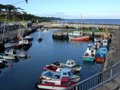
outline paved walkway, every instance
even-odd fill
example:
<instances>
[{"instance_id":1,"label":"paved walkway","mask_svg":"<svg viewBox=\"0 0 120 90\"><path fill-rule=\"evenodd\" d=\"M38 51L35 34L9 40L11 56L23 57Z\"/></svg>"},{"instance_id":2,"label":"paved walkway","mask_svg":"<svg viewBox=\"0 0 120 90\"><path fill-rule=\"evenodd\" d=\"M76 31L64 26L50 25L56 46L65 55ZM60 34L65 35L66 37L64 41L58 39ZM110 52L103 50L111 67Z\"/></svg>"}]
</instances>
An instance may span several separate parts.
<instances>
[{"instance_id":1,"label":"paved walkway","mask_svg":"<svg viewBox=\"0 0 120 90\"><path fill-rule=\"evenodd\" d=\"M94 90L120 90L120 76L116 78L112 80L112 81L101 86Z\"/></svg>"},{"instance_id":2,"label":"paved walkway","mask_svg":"<svg viewBox=\"0 0 120 90\"><path fill-rule=\"evenodd\" d=\"M120 29L118 30L116 30L114 36L113 34L113 38L111 39L113 39L111 45L109 53L108 53L104 67L104 71L105 70L110 67L114 64L118 62L119 60L120 62ZM120 90L120 76L117 77L112 80L112 81L105 84L97 88L96 90Z\"/></svg>"}]
</instances>

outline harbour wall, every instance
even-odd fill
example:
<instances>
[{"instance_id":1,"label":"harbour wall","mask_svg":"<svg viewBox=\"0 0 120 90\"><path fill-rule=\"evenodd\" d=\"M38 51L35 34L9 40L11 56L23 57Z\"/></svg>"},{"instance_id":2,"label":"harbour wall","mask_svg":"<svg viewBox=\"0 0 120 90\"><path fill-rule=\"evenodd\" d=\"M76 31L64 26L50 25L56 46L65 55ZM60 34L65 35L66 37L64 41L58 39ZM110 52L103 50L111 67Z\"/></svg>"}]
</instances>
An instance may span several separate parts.
<instances>
[{"instance_id":1,"label":"harbour wall","mask_svg":"<svg viewBox=\"0 0 120 90\"><path fill-rule=\"evenodd\" d=\"M68 23L60 24L62 23L48 22L42 22L44 23L40 23L38 24L44 26L42 27L51 28L74 28L87 29L110 29L114 30L119 29L119 25L105 24L80 24Z\"/></svg>"}]
</instances>

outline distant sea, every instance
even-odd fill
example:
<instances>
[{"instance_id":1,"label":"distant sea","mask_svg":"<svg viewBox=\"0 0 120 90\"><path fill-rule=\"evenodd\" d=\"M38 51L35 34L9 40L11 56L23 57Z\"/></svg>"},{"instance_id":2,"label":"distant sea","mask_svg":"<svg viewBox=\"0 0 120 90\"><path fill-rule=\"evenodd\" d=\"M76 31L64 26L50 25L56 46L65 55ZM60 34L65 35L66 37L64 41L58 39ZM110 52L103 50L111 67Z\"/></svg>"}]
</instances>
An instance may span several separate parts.
<instances>
[{"instance_id":1,"label":"distant sea","mask_svg":"<svg viewBox=\"0 0 120 90\"><path fill-rule=\"evenodd\" d=\"M79 23L90 24L113 24L120 25L120 19L81 19L83 20L79 19L66 19L62 20L57 20L57 22L62 23L77 23L75 24Z\"/></svg>"}]
</instances>

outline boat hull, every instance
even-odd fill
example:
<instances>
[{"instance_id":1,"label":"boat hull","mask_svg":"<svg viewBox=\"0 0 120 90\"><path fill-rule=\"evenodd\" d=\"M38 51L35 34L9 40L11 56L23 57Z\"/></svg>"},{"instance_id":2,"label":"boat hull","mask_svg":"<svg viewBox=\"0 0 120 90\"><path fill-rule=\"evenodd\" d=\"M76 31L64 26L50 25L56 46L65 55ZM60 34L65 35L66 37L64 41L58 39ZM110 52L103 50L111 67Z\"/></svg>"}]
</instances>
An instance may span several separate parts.
<instances>
[{"instance_id":1,"label":"boat hull","mask_svg":"<svg viewBox=\"0 0 120 90\"><path fill-rule=\"evenodd\" d=\"M73 41L89 41L89 37L87 36L83 36L81 37L70 37L70 40Z\"/></svg>"},{"instance_id":2,"label":"boat hull","mask_svg":"<svg viewBox=\"0 0 120 90\"><path fill-rule=\"evenodd\" d=\"M83 57L83 61L94 62L95 58L91 57Z\"/></svg>"},{"instance_id":3,"label":"boat hull","mask_svg":"<svg viewBox=\"0 0 120 90\"><path fill-rule=\"evenodd\" d=\"M103 57L97 57L96 60L96 62L100 62L101 63L105 62L105 58Z\"/></svg>"},{"instance_id":4,"label":"boat hull","mask_svg":"<svg viewBox=\"0 0 120 90\"><path fill-rule=\"evenodd\" d=\"M57 90L62 90L68 88L63 86L57 85L51 85L53 84L50 85L46 84L48 85L44 84L38 84L37 86L39 87L37 88L44 89Z\"/></svg>"}]
</instances>

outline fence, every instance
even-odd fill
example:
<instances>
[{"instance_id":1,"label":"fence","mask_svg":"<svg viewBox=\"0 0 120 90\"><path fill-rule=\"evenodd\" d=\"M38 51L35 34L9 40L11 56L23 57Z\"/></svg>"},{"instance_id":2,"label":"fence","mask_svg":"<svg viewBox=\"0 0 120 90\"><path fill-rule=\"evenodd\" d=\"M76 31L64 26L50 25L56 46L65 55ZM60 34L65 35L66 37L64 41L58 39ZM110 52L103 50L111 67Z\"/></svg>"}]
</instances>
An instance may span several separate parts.
<instances>
[{"instance_id":1,"label":"fence","mask_svg":"<svg viewBox=\"0 0 120 90\"><path fill-rule=\"evenodd\" d=\"M78 83L77 84L66 89L64 90L93 90L101 85L102 85L108 82L111 82L112 79L120 75L120 62L119 62L115 64L111 67L104 71L101 71L101 72L94 75Z\"/></svg>"}]
</instances>

